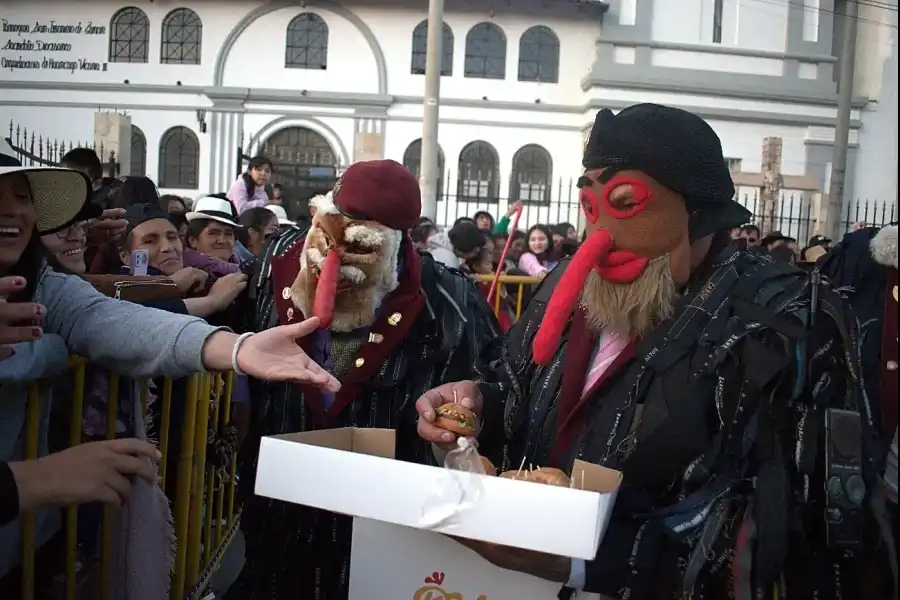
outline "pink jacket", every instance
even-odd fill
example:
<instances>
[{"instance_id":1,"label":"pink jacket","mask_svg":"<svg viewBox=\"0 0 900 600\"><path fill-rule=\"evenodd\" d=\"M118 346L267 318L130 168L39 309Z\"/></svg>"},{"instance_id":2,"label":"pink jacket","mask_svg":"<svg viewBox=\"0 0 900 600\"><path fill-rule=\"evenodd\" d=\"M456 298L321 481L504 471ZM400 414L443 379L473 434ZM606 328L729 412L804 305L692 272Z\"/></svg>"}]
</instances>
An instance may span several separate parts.
<instances>
[{"instance_id":1,"label":"pink jacket","mask_svg":"<svg viewBox=\"0 0 900 600\"><path fill-rule=\"evenodd\" d=\"M526 252L521 255L518 264L519 268L530 276L535 277L539 276L548 271L547 267L539 261L537 257L532 252Z\"/></svg>"},{"instance_id":2,"label":"pink jacket","mask_svg":"<svg viewBox=\"0 0 900 600\"><path fill-rule=\"evenodd\" d=\"M252 196L248 196L246 184L242 175L232 185L226 195L229 200L233 203L239 215L252 208L260 208L266 206L269 202L269 198L264 186L255 186Z\"/></svg>"}]
</instances>

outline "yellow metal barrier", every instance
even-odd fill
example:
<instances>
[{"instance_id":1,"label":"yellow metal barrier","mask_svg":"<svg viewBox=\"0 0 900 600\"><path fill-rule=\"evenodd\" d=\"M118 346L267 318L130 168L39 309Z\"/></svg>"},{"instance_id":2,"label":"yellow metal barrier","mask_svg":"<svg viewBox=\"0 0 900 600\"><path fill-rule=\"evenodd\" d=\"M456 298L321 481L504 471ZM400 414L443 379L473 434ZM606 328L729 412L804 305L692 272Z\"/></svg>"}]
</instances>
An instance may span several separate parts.
<instances>
[{"instance_id":1,"label":"yellow metal barrier","mask_svg":"<svg viewBox=\"0 0 900 600\"><path fill-rule=\"evenodd\" d=\"M492 300L494 311L498 318L503 308L504 294L500 292L508 285L513 285L517 286L516 296L513 313L516 320L520 318L525 307L524 304L525 291L528 286L533 286L541 282L542 278L538 277L510 275L501 275L498 284L498 288ZM494 275L486 275L474 274L470 277L477 282L489 285L494 280Z\"/></svg>"},{"instance_id":2,"label":"yellow metal barrier","mask_svg":"<svg viewBox=\"0 0 900 600\"><path fill-rule=\"evenodd\" d=\"M156 401L161 404L158 447L163 456L160 465L160 487L167 489L166 482L175 475L177 482L172 509L177 546L170 596L172 600L194 600L200 596L238 525L239 511L235 504L236 452L231 451L222 477L222 469L206 464L209 431L224 437L230 425L232 410L233 373L222 374L199 374L189 377L186 384L184 415L179 448L169 448L173 381L165 379ZM87 362L76 357L70 360L69 373L72 382L71 417L68 433L70 447L82 443ZM22 514L22 600L35 600L37 594L36 581L36 547L35 514L27 512ZM65 600L76 600L78 579L78 506L65 507ZM52 382L34 382L29 388L23 451L25 460L38 458L39 449L42 388ZM101 545L99 582L100 600L109 600L113 561L112 544L115 510L104 506L101 527ZM501 275L497 292L511 285L517 286L515 301L511 302L508 293L495 293L493 308L499 316L505 304L518 320L524 308L526 288L541 282L537 277ZM106 438L113 439L116 435L121 381L118 375L110 374L107 387ZM140 382L139 400L141 408L147 417L150 392L149 381ZM171 451L178 452L177 473L168 472L169 456ZM494 277L489 275L471 275L476 282L489 285Z\"/></svg>"},{"instance_id":3,"label":"yellow metal barrier","mask_svg":"<svg viewBox=\"0 0 900 600\"><path fill-rule=\"evenodd\" d=\"M236 448L230 448L225 469L207 464L207 449L209 434L226 437L230 426L233 373L221 374L198 374L187 378L183 421L177 465L175 499L172 509L177 546L170 596L172 600L193 600L199 598L238 525L239 515L235 505ZM36 548L35 514L26 511L22 516L22 554L21 558L22 600L34 600L45 581L36 581ZM65 600L76 600L78 593L78 506L65 507ZM82 444L86 373L87 362L77 357L70 360L69 373L72 382L71 417L68 433L70 445ZM23 451L25 460L38 458L39 449L42 390L53 382L34 382L29 388ZM109 600L113 566L112 545L115 509L104 506L101 526L99 600ZM160 486L166 490L166 480L174 475L167 472L172 404L172 381L166 379L155 402L160 403ZM132 385L130 380L121 381L118 375L110 374L107 386L106 439L115 439L121 384ZM150 381L138 383L140 405L147 419L150 391Z\"/></svg>"}]
</instances>

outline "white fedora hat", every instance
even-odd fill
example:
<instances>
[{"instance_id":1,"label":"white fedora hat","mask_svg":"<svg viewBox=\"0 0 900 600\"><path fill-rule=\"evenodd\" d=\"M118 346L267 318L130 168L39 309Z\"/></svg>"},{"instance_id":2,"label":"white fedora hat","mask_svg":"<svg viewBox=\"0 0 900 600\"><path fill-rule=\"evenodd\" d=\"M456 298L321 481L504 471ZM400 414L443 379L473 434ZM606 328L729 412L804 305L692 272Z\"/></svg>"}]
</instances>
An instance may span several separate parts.
<instances>
[{"instance_id":1,"label":"white fedora hat","mask_svg":"<svg viewBox=\"0 0 900 600\"><path fill-rule=\"evenodd\" d=\"M276 217L280 226L293 226L296 224L288 219L287 214L285 210L282 206L278 205L271 204L264 207L276 216Z\"/></svg>"},{"instance_id":2,"label":"white fedora hat","mask_svg":"<svg viewBox=\"0 0 900 600\"><path fill-rule=\"evenodd\" d=\"M102 211L100 207L90 202L93 190L90 179L79 171L50 167L23 167L8 142L0 137L0 177L17 173L24 175L28 182L35 211L37 232L42 235L62 230L76 222L98 217Z\"/></svg>"},{"instance_id":3,"label":"white fedora hat","mask_svg":"<svg viewBox=\"0 0 900 600\"><path fill-rule=\"evenodd\" d=\"M186 220L189 222L200 219L213 220L239 229L242 226L237 222L233 204L229 200L211 196L205 196L194 201L192 210L185 215Z\"/></svg>"}]
</instances>

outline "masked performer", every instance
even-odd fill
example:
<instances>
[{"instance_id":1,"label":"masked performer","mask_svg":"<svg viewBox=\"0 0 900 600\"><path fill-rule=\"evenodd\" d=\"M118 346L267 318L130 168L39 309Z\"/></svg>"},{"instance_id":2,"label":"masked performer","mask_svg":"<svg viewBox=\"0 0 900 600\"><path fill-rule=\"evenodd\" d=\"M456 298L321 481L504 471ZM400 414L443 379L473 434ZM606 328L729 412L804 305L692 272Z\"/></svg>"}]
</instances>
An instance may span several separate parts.
<instances>
[{"instance_id":1,"label":"masked performer","mask_svg":"<svg viewBox=\"0 0 900 600\"><path fill-rule=\"evenodd\" d=\"M426 463L433 460L429 445L416 435L415 401L426 389L467 376L483 350L488 357L494 347L499 350L498 323L472 281L415 250L406 232L418 223L421 207L418 181L406 168L391 160L359 162L349 167L330 193L313 199L315 214L310 231L292 229L272 244L262 262L253 289L259 294L256 330L301 320L307 315L318 315L325 328L304 341L308 350L343 384L340 391L332 396L304 386L260 384L253 400L259 403L255 431L262 435L352 426L396 429L396 459ZM249 498L242 518L246 544L246 565L227 597L241 600L310 598L337 600L347 597L351 527L351 519L323 511L257 497ZM255 470L255 457L248 458L242 483L251 486ZM256 453L259 440L246 444Z\"/></svg>"},{"instance_id":2,"label":"masked performer","mask_svg":"<svg viewBox=\"0 0 900 600\"><path fill-rule=\"evenodd\" d=\"M897 457L898 395L898 266L897 223L880 228L864 228L847 234L824 261L820 268L822 273L830 279L835 287L845 288L852 306L860 323L863 377L867 395L873 407L872 419L881 432L881 440L892 444L881 446L877 465L878 470L885 473L883 494L874 498L873 506L885 516L881 526L893 531L897 531Z\"/></svg>"},{"instance_id":3,"label":"masked performer","mask_svg":"<svg viewBox=\"0 0 900 600\"><path fill-rule=\"evenodd\" d=\"M686 111L643 103L618 112L600 111L585 150L581 197L589 234L575 255L548 274L525 313L508 334L501 358L487 379L444 385L418 399L420 437L442 444L447 433L433 426L434 407L456 395L482 416L481 448L491 460L509 470L524 464L570 469L574 457L620 470L625 476L611 521L595 560L586 562L475 542L466 544L496 565L562 583L561 599L580 589L619 599L830 599L856 597L858 548L866 485L863 478L861 409L866 401L857 382L855 328L843 299L823 283L813 286L805 273L732 245L728 231L750 220L747 211L733 201L734 189L718 138L707 122ZM845 453L836 457L826 440Z\"/></svg>"}]
</instances>

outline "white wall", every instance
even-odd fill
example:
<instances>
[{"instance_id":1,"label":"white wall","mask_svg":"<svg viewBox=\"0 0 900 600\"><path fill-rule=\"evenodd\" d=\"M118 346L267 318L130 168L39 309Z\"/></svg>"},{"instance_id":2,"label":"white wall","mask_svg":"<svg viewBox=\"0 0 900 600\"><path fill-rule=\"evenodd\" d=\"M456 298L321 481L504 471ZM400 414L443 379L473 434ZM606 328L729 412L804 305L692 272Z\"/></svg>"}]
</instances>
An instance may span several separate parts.
<instances>
[{"instance_id":1,"label":"white wall","mask_svg":"<svg viewBox=\"0 0 900 600\"><path fill-rule=\"evenodd\" d=\"M454 75L441 79L444 99L473 102L466 106L442 105L440 141L450 170L455 173L459 150L468 142L481 138L495 146L500 157L502 179L509 178L512 156L523 144L541 143L554 159L554 177L566 180L578 174L582 146L581 130L593 120L593 115L572 110L534 111L496 107L505 100L580 108L586 101L655 102L696 108L744 110L758 113L834 118L834 107L604 88L583 92L579 83L592 64L594 43L601 33L597 21L557 19L545 22L561 40L560 84L517 82L518 40L523 31L542 20L515 14L490 15L488 9L471 8L464 12L448 12L446 19L454 34ZM260 18L241 33L224 60L224 86L260 89L379 93L376 54L355 24L326 9L281 8ZM149 176L158 176L158 142L165 130L178 124L195 130L201 143L200 191L210 186L210 134L199 133L196 110L214 105L202 91L173 88L154 93L38 90L3 88L0 111L4 128L9 119L46 137L67 141L91 141L94 110L125 109L147 137ZM202 65L162 65L158 54L162 19L177 4L165 2L135 4L149 15L151 36L148 64L108 63L108 35L62 34L51 36L4 32L3 40L71 42L73 49L60 58L79 58L106 64L107 71L66 72L44 69L0 69L0 80L101 83L212 85L221 45L239 22L261 2L200 0L189 3L203 21ZM896 150L896 29L880 28L878 40L861 30L866 67L857 70L868 89L880 88L877 108L852 114L864 122L856 183L858 196L883 198L896 189ZM400 160L407 145L421 135L422 104L405 98L422 96L425 77L410 74L411 35L414 27L426 17L426 8L405 11L371 5L351 8L378 41L387 67L387 92L398 98L388 110L384 136L385 156ZM345 163L353 158L355 106L266 102L246 103L243 127L245 135L269 136L282 126L303 125L322 133ZM725 0L724 45L763 50L784 50L787 0ZM758 170L763 137L777 135L784 139L784 173L805 173L804 141L809 129L775 124L714 121L727 157L742 159L744 171ZM318 13L329 25L330 39L327 71L284 69L285 28L292 17L306 10ZM654 40L711 44L712 0L655 1ZM101 0L79 3L78 12L62 11L58 1L6 1L1 17L9 24L27 25L59 19L62 24L98 25L108 28L110 18L123 3ZM465 36L472 25L487 20L495 22L507 35L507 75L505 81L464 78ZM781 60L653 50L653 63L733 72L780 73ZM871 65L893 47L892 84L874 87ZM635 0L623 0L619 20L625 24L634 17ZM47 53L0 50L0 58L10 59Z\"/></svg>"},{"instance_id":2,"label":"white wall","mask_svg":"<svg viewBox=\"0 0 900 600\"><path fill-rule=\"evenodd\" d=\"M26 25L33 31L37 22L49 25L51 21L64 25L82 25L82 34L3 33L5 46L6 41L58 42L71 44L71 51L56 52L0 50L0 59L10 60L21 59L41 62L45 57L64 61L83 60L105 66L106 70L73 72L48 69L0 69L0 79L38 81L67 81L152 83L206 85L212 84L216 52L227 35L238 21L258 3L234 1L227 2L193 1L187 6L170 2L141 2L132 4L146 13L150 23L150 35L148 63L138 64L109 62L109 22L115 12L129 3L98 0L71 5L65 2L24 0L5 0L0 17L9 24ZM160 64L161 25L164 18L171 10L182 7L192 8L202 20L202 52L200 65L182 65ZM106 28L102 34L90 35L85 32L89 25Z\"/></svg>"},{"instance_id":3,"label":"white wall","mask_svg":"<svg viewBox=\"0 0 900 600\"><path fill-rule=\"evenodd\" d=\"M757 0L723 0L722 46L758 50L781 52L785 50L788 15L787 0L776 0L764 2ZM714 0L682 0L675 2L668 0L653 0L654 18L652 28L654 41L693 44L713 45L713 26ZM705 68L698 64L690 64L683 68Z\"/></svg>"},{"instance_id":4,"label":"white wall","mask_svg":"<svg viewBox=\"0 0 900 600\"><path fill-rule=\"evenodd\" d=\"M857 57L855 76L855 92L874 100L862 114L863 125L859 134L860 148L857 154L856 175L852 192L855 199L871 199L894 206L896 211L898 187L898 115L897 0L889 0L893 5L893 10L860 5Z\"/></svg>"}]
</instances>

